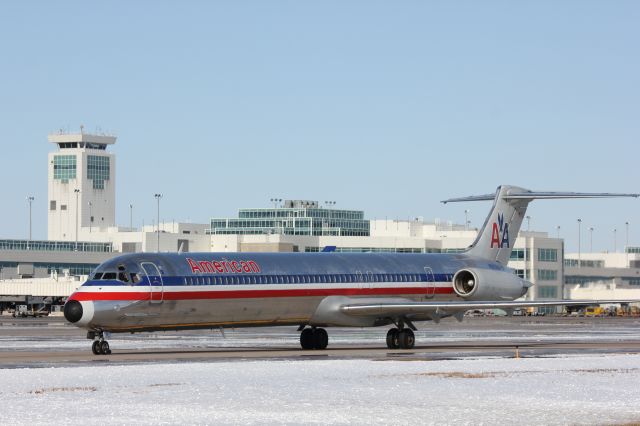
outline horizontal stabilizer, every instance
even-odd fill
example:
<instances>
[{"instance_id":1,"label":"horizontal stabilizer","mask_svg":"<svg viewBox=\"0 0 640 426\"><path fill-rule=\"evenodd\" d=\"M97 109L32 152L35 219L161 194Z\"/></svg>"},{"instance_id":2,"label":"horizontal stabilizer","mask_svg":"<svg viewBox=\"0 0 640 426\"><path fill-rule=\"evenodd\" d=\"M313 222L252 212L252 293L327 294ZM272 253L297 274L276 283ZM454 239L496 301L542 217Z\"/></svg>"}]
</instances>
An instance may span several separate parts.
<instances>
[{"instance_id":1,"label":"horizontal stabilizer","mask_svg":"<svg viewBox=\"0 0 640 426\"><path fill-rule=\"evenodd\" d=\"M543 192L525 191L523 192L510 192L502 196L501 198L506 200L525 199L523 200L546 199L559 199L582 198L605 198L628 197L632 197L639 198L640 194L632 193L590 193L568 192L551 192L547 191ZM477 201L483 201L494 200L497 196L494 194L486 194L484 195L472 196L466 197L454 198L442 201L442 203Z\"/></svg>"}]
</instances>

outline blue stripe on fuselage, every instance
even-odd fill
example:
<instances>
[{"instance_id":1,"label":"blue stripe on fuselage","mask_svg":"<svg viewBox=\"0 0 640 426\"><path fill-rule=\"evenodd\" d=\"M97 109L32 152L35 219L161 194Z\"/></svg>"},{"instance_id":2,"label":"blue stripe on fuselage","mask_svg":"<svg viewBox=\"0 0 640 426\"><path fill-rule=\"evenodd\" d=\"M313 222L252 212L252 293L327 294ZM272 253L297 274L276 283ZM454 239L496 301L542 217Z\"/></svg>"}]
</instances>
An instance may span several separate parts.
<instances>
[{"instance_id":1,"label":"blue stripe on fuselage","mask_svg":"<svg viewBox=\"0 0 640 426\"><path fill-rule=\"evenodd\" d=\"M452 280L453 274L436 274L432 277L425 274L394 274L373 274L366 280L360 279L358 274L303 274L293 275L289 274L269 275L264 274L240 275L235 274L215 275L210 274L206 275L172 276L162 276L163 285L168 286L226 285L263 285L296 284L306 285L317 284L350 284L373 283L393 283L397 284L413 282L447 282ZM149 286L149 280L145 277L141 281L135 284L126 283L115 280L90 280L82 285L87 286Z\"/></svg>"}]
</instances>

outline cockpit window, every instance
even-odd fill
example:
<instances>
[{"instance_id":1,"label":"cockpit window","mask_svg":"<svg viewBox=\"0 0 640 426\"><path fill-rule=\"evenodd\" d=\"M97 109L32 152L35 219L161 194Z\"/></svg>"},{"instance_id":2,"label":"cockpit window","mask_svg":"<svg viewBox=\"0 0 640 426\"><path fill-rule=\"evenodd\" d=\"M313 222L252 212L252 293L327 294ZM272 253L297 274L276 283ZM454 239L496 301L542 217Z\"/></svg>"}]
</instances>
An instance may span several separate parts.
<instances>
[{"instance_id":1,"label":"cockpit window","mask_svg":"<svg viewBox=\"0 0 640 426\"><path fill-rule=\"evenodd\" d=\"M133 285L139 283L143 280L143 276L141 272L140 265L129 261L126 259L121 263L114 264L112 263L107 263L97 268L98 270L93 273L91 279L96 280L116 280L126 285Z\"/></svg>"}]
</instances>

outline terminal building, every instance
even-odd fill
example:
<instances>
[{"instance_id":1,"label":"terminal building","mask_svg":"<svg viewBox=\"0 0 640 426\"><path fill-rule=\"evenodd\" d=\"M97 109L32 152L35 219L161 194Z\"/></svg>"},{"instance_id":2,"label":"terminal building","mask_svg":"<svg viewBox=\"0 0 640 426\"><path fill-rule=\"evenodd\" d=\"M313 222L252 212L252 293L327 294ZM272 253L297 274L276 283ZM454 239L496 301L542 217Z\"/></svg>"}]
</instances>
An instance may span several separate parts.
<instances>
[{"instance_id":1,"label":"terminal building","mask_svg":"<svg viewBox=\"0 0 640 426\"><path fill-rule=\"evenodd\" d=\"M367 219L364 211L336 208L335 203L306 200L272 200L272 207L242 208L234 218L212 218L209 223L201 224L166 222L137 228L116 225L116 155L109 151L116 143L116 136L88 134L82 130L78 133L61 133L49 135L48 139L57 149L49 154L48 193L48 241L0 240L0 280L37 278L86 275L101 262L123 253L164 251L201 252L318 252L329 246L340 252L443 253L462 251L475 241L478 230L446 221L427 222L421 218L405 220ZM616 255L581 254L581 268L576 267L574 254L564 256L564 241L542 232L521 231L515 243L509 264L517 274L535 284L526 297L533 300L581 296L580 290L594 285L633 289L638 285L640 254L633 252L621 254L629 262L621 263ZM50 284L61 285L59 277ZM0 294L8 288L0 286Z\"/></svg>"},{"instance_id":2,"label":"terminal building","mask_svg":"<svg viewBox=\"0 0 640 426\"><path fill-rule=\"evenodd\" d=\"M565 265L565 297L578 299L609 298L627 298L640 299L640 247L626 247L624 253L571 253L567 254L564 261Z\"/></svg>"}]
</instances>

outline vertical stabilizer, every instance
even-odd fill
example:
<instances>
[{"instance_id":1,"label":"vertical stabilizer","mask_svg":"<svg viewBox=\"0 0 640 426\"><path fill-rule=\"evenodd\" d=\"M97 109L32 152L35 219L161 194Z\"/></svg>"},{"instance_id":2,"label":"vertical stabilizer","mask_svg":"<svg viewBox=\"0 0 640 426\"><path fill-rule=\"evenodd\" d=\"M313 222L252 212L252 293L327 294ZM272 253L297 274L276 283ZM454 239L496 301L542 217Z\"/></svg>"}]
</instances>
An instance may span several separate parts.
<instances>
[{"instance_id":1,"label":"vertical stabilizer","mask_svg":"<svg viewBox=\"0 0 640 426\"><path fill-rule=\"evenodd\" d=\"M476 239L467 251L468 254L486 259L494 260L502 264L506 265L509 259L513 245L516 239L526 212L527 207L531 199L509 199L505 198L511 193L521 193L527 190L517 187L504 185L497 188L494 198L494 203ZM487 196L469 197L469 201L490 199L488 195ZM449 200L450 201L462 201L465 199Z\"/></svg>"},{"instance_id":2,"label":"vertical stabilizer","mask_svg":"<svg viewBox=\"0 0 640 426\"><path fill-rule=\"evenodd\" d=\"M529 203L535 199L589 198L630 197L638 198L640 194L602 193L550 192L535 192L514 186L503 185L497 188L495 195L491 194L451 199L443 201L443 203L456 202L494 200L494 203L488 216L476 239L467 251L468 254L486 259L494 260L504 265L508 262L513 245L517 237Z\"/></svg>"},{"instance_id":3,"label":"vertical stabilizer","mask_svg":"<svg viewBox=\"0 0 640 426\"><path fill-rule=\"evenodd\" d=\"M514 244L525 216L527 207L531 199L506 199L505 197L511 192L524 192L522 188L510 186L499 186L496 192L494 203L490 212L482 228L473 244L468 250L468 254L482 258L494 260L506 266L508 261Z\"/></svg>"}]
</instances>

